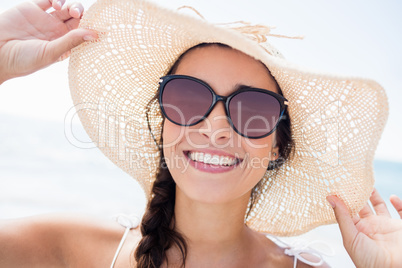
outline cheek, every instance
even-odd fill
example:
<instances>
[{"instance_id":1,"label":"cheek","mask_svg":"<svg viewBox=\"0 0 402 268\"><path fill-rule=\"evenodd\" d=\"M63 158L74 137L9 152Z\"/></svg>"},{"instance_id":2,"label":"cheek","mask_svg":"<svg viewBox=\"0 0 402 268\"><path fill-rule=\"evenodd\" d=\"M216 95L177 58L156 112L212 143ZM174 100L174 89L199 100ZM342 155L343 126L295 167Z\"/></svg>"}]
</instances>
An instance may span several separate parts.
<instances>
[{"instance_id":1,"label":"cheek","mask_svg":"<svg viewBox=\"0 0 402 268\"><path fill-rule=\"evenodd\" d=\"M243 143L243 146L250 156L255 158L262 159L266 159L271 160L271 154L273 147L273 135L270 135L270 136L259 139L245 139Z\"/></svg>"},{"instance_id":2,"label":"cheek","mask_svg":"<svg viewBox=\"0 0 402 268\"><path fill-rule=\"evenodd\" d=\"M265 173L271 160L275 159L272 154L273 144L273 135L260 139L245 139L243 142L243 147L247 153L248 159L248 163L251 168L251 172L253 173L253 177L261 179Z\"/></svg>"},{"instance_id":3,"label":"cheek","mask_svg":"<svg viewBox=\"0 0 402 268\"><path fill-rule=\"evenodd\" d=\"M175 124L174 124L169 121L165 119L164 121L163 128L163 132L162 136L163 140L163 150L168 149L175 146L175 145L179 143L184 134L184 128Z\"/></svg>"},{"instance_id":4,"label":"cheek","mask_svg":"<svg viewBox=\"0 0 402 268\"><path fill-rule=\"evenodd\" d=\"M179 126L174 124L167 120L165 120L163 126L163 132L162 136L163 140L163 152L167 166L170 172L174 175L177 169L183 168L185 160L179 155L178 147L184 135L184 127Z\"/></svg>"}]
</instances>

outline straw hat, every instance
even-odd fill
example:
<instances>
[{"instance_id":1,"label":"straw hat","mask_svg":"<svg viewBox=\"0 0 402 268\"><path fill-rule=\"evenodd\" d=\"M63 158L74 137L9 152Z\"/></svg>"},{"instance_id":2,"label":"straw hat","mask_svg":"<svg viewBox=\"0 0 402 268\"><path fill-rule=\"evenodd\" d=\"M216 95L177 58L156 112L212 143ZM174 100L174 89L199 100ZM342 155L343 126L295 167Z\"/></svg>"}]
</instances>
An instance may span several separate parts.
<instances>
[{"instance_id":1,"label":"straw hat","mask_svg":"<svg viewBox=\"0 0 402 268\"><path fill-rule=\"evenodd\" d=\"M70 60L69 72L71 93L78 114L85 129L92 140L108 158L138 181L148 198L159 162L159 152L147 125L146 107L158 88L158 81L184 51L200 43L211 42L226 44L253 57L266 65L280 86L284 95L289 101L288 109L292 124L291 129L295 145L294 153L278 170L266 171L257 201L246 221L249 226L256 230L278 235L296 235L307 231L317 226L335 222L333 211L325 199L327 195L335 194L345 202L352 214L357 213L368 200L374 186L373 165L374 153L385 124L388 112L387 98L383 89L374 81L350 77L343 77L306 70L288 62L266 40L267 28L260 26L247 26L234 29L227 26L216 26L202 19L189 16L179 11L171 11L144 0L100 0L87 11L82 19L80 27L94 29L100 33L99 40L86 43L73 50ZM159 140L162 119L157 102L150 109L149 122L153 133Z\"/></svg>"}]
</instances>

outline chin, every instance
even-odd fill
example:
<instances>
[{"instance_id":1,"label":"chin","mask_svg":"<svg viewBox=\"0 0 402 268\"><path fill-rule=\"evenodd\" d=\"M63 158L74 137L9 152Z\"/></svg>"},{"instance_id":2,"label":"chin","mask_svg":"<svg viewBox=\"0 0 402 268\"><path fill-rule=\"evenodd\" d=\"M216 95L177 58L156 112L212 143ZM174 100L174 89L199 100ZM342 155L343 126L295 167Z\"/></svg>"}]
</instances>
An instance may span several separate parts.
<instances>
[{"instance_id":1,"label":"chin","mask_svg":"<svg viewBox=\"0 0 402 268\"><path fill-rule=\"evenodd\" d=\"M189 179L185 182L176 181L176 196L178 195L190 201L198 202L208 204L222 204L226 203L231 202L240 198L244 198L249 199L251 188L245 192L230 186L227 182L221 181L213 181L209 180L205 181L194 181L194 176L193 179Z\"/></svg>"}]
</instances>

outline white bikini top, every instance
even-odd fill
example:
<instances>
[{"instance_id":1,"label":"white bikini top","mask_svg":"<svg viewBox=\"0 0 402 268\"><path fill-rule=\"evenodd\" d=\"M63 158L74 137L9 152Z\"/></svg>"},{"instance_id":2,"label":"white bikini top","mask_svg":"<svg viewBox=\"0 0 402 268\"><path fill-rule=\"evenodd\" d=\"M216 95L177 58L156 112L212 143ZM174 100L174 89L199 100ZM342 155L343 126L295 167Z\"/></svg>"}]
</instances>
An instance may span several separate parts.
<instances>
[{"instance_id":1,"label":"white bikini top","mask_svg":"<svg viewBox=\"0 0 402 268\"><path fill-rule=\"evenodd\" d=\"M275 243L279 246L285 249L284 253L289 256L294 256L294 268L296 268L297 262L298 260L306 264L313 266L319 266L323 264L324 260L322 255L330 256L334 255L333 249L324 241L315 240L313 241L297 240L291 243L287 243L275 236L269 234L265 234L267 238L271 239ZM116 221L122 226L126 228L126 229L115 254L111 267L113 268L123 245L127 237L130 230L139 226L141 220L137 217L132 215L128 216L128 215L121 214L115 217ZM318 244L325 245L331 252L324 252L311 246ZM313 262L306 259L301 255L306 254L317 256L318 260L317 262Z\"/></svg>"}]
</instances>

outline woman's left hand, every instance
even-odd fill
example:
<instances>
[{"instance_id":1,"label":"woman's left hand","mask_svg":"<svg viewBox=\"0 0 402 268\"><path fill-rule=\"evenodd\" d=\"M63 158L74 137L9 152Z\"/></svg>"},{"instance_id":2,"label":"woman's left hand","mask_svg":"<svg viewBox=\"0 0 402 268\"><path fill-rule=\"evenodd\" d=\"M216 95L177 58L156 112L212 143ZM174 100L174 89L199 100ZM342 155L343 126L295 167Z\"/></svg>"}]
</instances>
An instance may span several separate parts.
<instances>
[{"instance_id":1,"label":"woman's left hand","mask_svg":"<svg viewBox=\"0 0 402 268\"><path fill-rule=\"evenodd\" d=\"M343 243L348 253L356 266L365 268L372 267L402 267L402 220L400 219L392 219L384 201L375 189L370 199L374 212L368 203L355 217L351 218L347 208L341 200L334 196L326 197L334 208L334 210L343 238ZM397 196L391 196L390 200L402 219L402 202Z\"/></svg>"}]
</instances>

